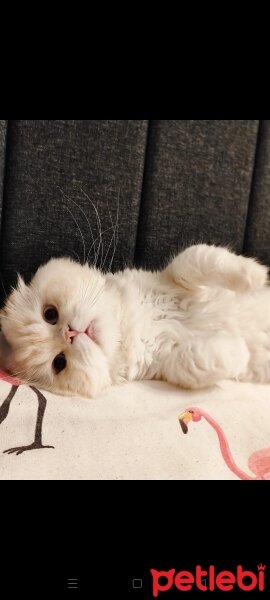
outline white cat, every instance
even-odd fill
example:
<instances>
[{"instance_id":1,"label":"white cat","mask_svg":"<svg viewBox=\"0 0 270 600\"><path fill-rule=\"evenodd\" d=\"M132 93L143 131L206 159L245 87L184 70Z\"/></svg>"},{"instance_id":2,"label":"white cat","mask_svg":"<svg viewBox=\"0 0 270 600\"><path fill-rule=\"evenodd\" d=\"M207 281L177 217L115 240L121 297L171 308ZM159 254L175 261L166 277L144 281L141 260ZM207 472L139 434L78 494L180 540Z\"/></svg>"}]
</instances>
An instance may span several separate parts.
<instances>
[{"instance_id":1,"label":"white cat","mask_svg":"<svg viewBox=\"0 0 270 600\"><path fill-rule=\"evenodd\" d=\"M38 269L29 286L19 277L17 288L10 295L1 313L2 335L0 365L18 377L38 387L65 394L95 396L112 384L139 379L162 379L185 388L195 389L211 385L222 379L235 379L245 381L270 382L270 290L267 286L267 269L252 259L236 255L223 248L201 244L188 248L176 257L164 270L157 272L130 269L114 274L104 274L86 265L82 266L67 258L53 259Z\"/></svg>"}]
</instances>

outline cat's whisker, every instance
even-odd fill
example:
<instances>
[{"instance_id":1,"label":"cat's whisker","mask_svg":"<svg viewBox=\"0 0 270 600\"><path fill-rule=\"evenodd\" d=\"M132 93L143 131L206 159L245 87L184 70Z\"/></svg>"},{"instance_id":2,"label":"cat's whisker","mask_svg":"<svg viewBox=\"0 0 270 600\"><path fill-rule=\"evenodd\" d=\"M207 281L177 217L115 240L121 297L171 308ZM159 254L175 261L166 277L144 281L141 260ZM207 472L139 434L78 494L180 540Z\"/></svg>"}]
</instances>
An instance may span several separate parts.
<instances>
[{"instance_id":1,"label":"cat's whisker","mask_svg":"<svg viewBox=\"0 0 270 600\"><path fill-rule=\"evenodd\" d=\"M104 246L103 242L102 229L101 220L99 215L98 206L99 201L97 198L96 209L98 217L98 227L100 239L100 245L99 243L101 250L101 255L98 260L99 260L99 264L101 264L103 259Z\"/></svg>"},{"instance_id":2,"label":"cat's whisker","mask_svg":"<svg viewBox=\"0 0 270 600\"><path fill-rule=\"evenodd\" d=\"M116 229L116 234L114 238L114 247L110 262L108 267L108 271L111 272L112 267L116 251L117 247L118 237L118 229Z\"/></svg>"},{"instance_id":3,"label":"cat's whisker","mask_svg":"<svg viewBox=\"0 0 270 600\"><path fill-rule=\"evenodd\" d=\"M70 250L71 253L76 256L77 259L80 264L81 264L81 260L77 252L73 250Z\"/></svg>"},{"instance_id":4,"label":"cat's whisker","mask_svg":"<svg viewBox=\"0 0 270 600\"><path fill-rule=\"evenodd\" d=\"M97 259L95 265L96 266L99 257L100 247L101 245L102 249L102 257L103 255L103 244L101 230L102 232L100 216L97 209L91 198L88 195L83 189L82 186L80 189L81 191L91 204L94 209L96 216L98 229L99 231L99 244L97 254Z\"/></svg>"},{"instance_id":5,"label":"cat's whisker","mask_svg":"<svg viewBox=\"0 0 270 600\"><path fill-rule=\"evenodd\" d=\"M0 274L1 280L1 282L6 299L7 298L7 294L3 281L2 274Z\"/></svg>"},{"instance_id":6,"label":"cat's whisker","mask_svg":"<svg viewBox=\"0 0 270 600\"><path fill-rule=\"evenodd\" d=\"M101 233L102 236L109 231L114 228L114 225L112 225L102 232ZM88 263L88 258L92 248L93 244L92 245L87 256L87 261ZM100 236L99 236L97 237L96 237L94 241L96 242L99 238L100 240ZM96 266L96 262L95 262L93 266Z\"/></svg>"},{"instance_id":7,"label":"cat's whisker","mask_svg":"<svg viewBox=\"0 0 270 600\"><path fill-rule=\"evenodd\" d=\"M83 263L85 263L86 253L85 243L83 235L80 227L72 212L69 208L68 206L65 207L71 215L80 233L83 245L84 254Z\"/></svg>"},{"instance_id":8,"label":"cat's whisker","mask_svg":"<svg viewBox=\"0 0 270 600\"><path fill-rule=\"evenodd\" d=\"M119 189L118 198L117 211L115 229L115 235L116 233L114 240L114 249L109 266L109 271L111 271L111 269L113 262L117 246L118 242L118 235L119 217L119 203L120 195L120 191Z\"/></svg>"},{"instance_id":9,"label":"cat's whisker","mask_svg":"<svg viewBox=\"0 0 270 600\"><path fill-rule=\"evenodd\" d=\"M115 226L113 223L109 207L108 203L107 201L107 205L110 218L112 224L111 227L113 230L113 234L112 236L109 244L107 250L104 260L100 267L102 271L103 271L105 263L106 263L107 257L112 243L115 238Z\"/></svg>"},{"instance_id":10,"label":"cat's whisker","mask_svg":"<svg viewBox=\"0 0 270 600\"><path fill-rule=\"evenodd\" d=\"M59 188L65 198L73 203L81 212L84 216L87 222L88 226L93 242L92 246L90 247L92 248L94 244L94 249L95 259L96 261L96 253L95 242L93 233L89 219L85 212L77 202L70 197L60 188ZM87 258L88 258L89 253L88 251Z\"/></svg>"},{"instance_id":11,"label":"cat's whisker","mask_svg":"<svg viewBox=\"0 0 270 600\"><path fill-rule=\"evenodd\" d=\"M99 264L101 264L103 257L104 247L103 243L102 230L101 221L100 217L99 217L99 221L98 225L100 240L101 252L101 256L99 259ZM96 208L98 216L99 216L99 214L98 209L98 205L99 201L97 198Z\"/></svg>"},{"instance_id":12,"label":"cat's whisker","mask_svg":"<svg viewBox=\"0 0 270 600\"><path fill-rule=\"evenodd\" d=\"M104 260L100 267L100 268L103 272L104 266L105 265L111 246L114 239L115 241L115 228L112 229L114 229L113 234L112 236L109 244L107 250Z\"/></svg>"}]
</instances>

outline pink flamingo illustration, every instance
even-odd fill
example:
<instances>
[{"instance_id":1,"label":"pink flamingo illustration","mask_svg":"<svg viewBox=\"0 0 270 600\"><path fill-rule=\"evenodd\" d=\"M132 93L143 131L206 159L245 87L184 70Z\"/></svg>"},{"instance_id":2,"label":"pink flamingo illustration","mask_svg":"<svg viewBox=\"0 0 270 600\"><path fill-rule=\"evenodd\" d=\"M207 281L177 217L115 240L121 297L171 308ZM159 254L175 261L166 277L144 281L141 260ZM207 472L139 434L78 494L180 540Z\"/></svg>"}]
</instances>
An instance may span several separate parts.
<instances>
[{"instance_id":1,"label":"pink flamingo illustration","mask_svg":"<svg viewBox=\"0 0 270 600\"><path fill-rule=\"evenodd\" d=\"M17 379L5 372L1 370L0 371L0 379L1 379L17 387L23 383L23 382L18 379Z\"/></svg>"},{"instance_id":2,"label":"pink flamingo illustration","mask_svg":"<svg viewBox=\"0 0 270 600\"><path fill-rule=\"evenodd\" d=\"M221 452L224 460L228 467L236 476L242 480L270 480L270 449L264 449L254 452L250 457L248 461L248 466L253 473L255 473L256 477L252 477L240 469L234 461L227 439L221 427L213 418L200 408L194 408L192 407L187 409L184 413L179 416L179 420L183 433L187 434L188 430L187 423L191 421L195 422L200 421L202 417L210 424L217 434L219 441Z\"/></svg>"}]
</instances>

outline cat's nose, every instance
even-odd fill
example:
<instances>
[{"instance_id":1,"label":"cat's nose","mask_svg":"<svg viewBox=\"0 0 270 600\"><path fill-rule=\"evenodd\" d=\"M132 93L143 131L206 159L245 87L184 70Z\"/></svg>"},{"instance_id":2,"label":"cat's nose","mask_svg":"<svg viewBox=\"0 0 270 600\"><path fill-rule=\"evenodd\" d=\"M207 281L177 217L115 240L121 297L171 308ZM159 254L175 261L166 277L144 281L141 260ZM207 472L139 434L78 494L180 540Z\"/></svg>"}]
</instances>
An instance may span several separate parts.
<instances>
[{"instance_id":1,"label":"cat's nose","mask_svg":"<svg viewBox=\"0 0 270 600\"><path fill-rule=\"evenodd\" d=\"M69 328L67 328L64 333L65 340L68 342L72 342L72 339L77 336L80 332L73 330Z\"/></svg>"}]
</instances>

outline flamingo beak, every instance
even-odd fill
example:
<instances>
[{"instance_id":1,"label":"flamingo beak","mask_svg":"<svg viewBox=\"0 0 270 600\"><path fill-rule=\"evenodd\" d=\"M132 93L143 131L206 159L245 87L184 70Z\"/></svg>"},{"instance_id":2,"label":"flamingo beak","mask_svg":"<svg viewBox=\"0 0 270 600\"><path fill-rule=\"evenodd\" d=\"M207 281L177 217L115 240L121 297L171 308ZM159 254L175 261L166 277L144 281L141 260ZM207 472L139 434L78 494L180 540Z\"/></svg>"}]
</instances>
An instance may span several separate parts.
<instances>
[{"instance_id":1,"label":"flamingo beak","mask_svg":"<svg viewBox=\"0 0 270 600\"><path fill-rule=\"evenodd\" d=\"M179 423L184 434L186 434L188 431L187 423L191 421L192 421L192 414L190 411L186 411L183 413L178 417Z\"/></svg>"}]
</instances>

